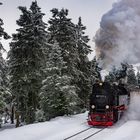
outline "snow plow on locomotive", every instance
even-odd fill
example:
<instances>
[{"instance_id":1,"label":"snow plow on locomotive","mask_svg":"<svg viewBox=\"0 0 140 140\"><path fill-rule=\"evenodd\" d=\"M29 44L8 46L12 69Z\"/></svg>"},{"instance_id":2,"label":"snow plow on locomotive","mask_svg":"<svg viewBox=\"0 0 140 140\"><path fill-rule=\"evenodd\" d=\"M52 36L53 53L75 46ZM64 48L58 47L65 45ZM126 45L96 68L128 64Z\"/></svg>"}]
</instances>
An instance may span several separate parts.
<instances>
[{"instance_id":1,"label":"snow plow on locomotive","mask_svg":"<svg viewBox=\"0 0 140 140\"><path fill-rule=\"evenodd\" d=\"M124 112L128 107L130 98L130 94L129 93L126 89L123 84L119 84L119 85L112 84L112 85L106 82L100 82L102 83L97 83L93 85L91 97L90 95L90 104L88 118L88 124L94 126L111 126L120 119Z\"/></svg>"}]
</instances>

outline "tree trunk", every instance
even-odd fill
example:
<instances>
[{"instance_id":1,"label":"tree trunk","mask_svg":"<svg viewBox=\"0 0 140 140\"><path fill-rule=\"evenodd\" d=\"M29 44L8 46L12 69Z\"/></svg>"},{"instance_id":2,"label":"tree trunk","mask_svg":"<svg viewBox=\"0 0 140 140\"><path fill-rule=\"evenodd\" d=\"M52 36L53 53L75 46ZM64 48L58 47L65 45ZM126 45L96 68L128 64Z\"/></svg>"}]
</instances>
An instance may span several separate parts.
<instances>
[{"instance_id":1,"label":"tree trunk","mask_svg":"<svg viewBox=\"0 0 140 140\"><path fill-rule=\"evenodd\" d=\"M20 123L19 118L19 112L17 111L15 112L16 122L16 128L19 127Z\"/></svg>"},{"instance_id":2,"label":"tree trunk","mask_svg":"<svg viewBox=\"0 0 140 140\"><path fill-rule=\"evenodd\" d=\"M10 116L11 120L11 124L14 124L14 105L12 105L11 112L11 118Z\"/></svg>"}]
</instances>

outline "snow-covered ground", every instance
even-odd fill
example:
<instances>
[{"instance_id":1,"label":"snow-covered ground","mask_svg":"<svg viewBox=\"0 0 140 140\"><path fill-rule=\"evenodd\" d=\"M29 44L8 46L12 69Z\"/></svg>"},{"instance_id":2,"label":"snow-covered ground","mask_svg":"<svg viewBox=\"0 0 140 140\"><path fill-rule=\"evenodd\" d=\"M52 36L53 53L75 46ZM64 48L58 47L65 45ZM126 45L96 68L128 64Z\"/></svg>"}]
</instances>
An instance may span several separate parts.
<instances>
[{"instance_id":1,"label":"snow-covered ground","mask_svg":"<svg viewBox=\"0 0 140 140\"><path fill-rule=\"evenodd\" d=\"M0 132L0 140L62 140L66 137L83 129L88 128L88 126L86 123L87 115L87 111L86 113L73 116L69 117L58 117L48 122L43 123L39 123L25 126L18 128L10 129L6 129Z\"/></svg>"},{"instance_id":2,"label":"snow-covered ground","mask_svg":"<svg viewBox=\"0 0 140 140\"><path fill-rule=\"evenodd\" d=\"M67 137L78 132L87 128L88 128L88 126L86 122L87 116L87 112L85 113L68 117L58 117L48 122L40 123L29 125L24 126L19 128L7 129L0 131L0 140L63 140ZM94 136L88 139L91 140L95 139L98 140L140 140L140 107L140 96L136 95L132 97L131 101L130 108L125 115L123 119L116 124L116 125L109 128L104 129L103 131ZM83 135L79 137L72 138L71 140L83 140L81 139L90 133L95 132L99 130L99 128L92 128L88 133L88 131Z\"/></svg>"}]
</instances>

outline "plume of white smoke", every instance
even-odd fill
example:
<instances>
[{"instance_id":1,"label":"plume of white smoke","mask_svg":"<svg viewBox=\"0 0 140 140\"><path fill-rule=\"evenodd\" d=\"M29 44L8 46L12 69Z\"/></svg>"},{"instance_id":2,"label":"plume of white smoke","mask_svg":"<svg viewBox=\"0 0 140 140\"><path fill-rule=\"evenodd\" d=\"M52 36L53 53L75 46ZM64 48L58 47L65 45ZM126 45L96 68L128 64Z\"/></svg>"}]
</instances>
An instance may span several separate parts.
<instances>
[{"instance_id":1,"label":"plume of white smoke","mask_svg":"<svg viewBox=\"0 0 140 140\"><path fill-rule=\"evenodd\" d=\"M117 66L121 64L119 63L126 62L132 64L140 62L140 0L120 0L114 4L111 10L103 16L100 24L100 28L97 32L95 36L95 41L97 53L98 57L102 59L102 66L109 67L107 66L115 65Z\"/></svg>"},{"instance_id":2,"label":"plume of white smoke","mask_svg":"<svg viewBox=\"0 0 140 140\"><path fill-rule=\"evenodd\" d=\"M131 95L131 99L128 111L127 110L125 117L124 115L124 119L127 121L128 120L140 120L140 108L139 110L140 104L140 93L134 93L134 91Z\"/></svg>"}]
</instances>

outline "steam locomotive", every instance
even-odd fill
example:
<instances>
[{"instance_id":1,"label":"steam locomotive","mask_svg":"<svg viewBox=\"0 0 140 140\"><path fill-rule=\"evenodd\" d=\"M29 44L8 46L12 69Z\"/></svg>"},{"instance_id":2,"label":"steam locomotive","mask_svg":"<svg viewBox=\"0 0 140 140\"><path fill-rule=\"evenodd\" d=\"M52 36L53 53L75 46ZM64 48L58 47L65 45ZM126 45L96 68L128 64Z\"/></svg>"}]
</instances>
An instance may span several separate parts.
<instances>
[{"instance_id":1,"label":"steam locomotive","mask_svg":"<svg viewBox=\"0 0 140 140\"><path fill-rule=\"evenodd\" d=\"M115 123L120 119L124 112L128 107L130 99L130 95L126 88L125 88L123 84L115 85L117 84L111 84L107 82L99 82L101 83L96 83L94 84L92 89L92 93L90 97L90 103L88 119L88 124L94 126L111 126Z\"/></svg>"}]
</instances>

